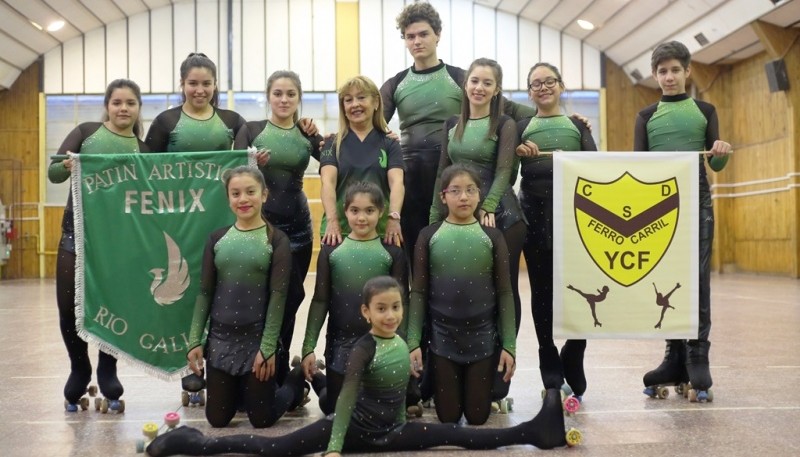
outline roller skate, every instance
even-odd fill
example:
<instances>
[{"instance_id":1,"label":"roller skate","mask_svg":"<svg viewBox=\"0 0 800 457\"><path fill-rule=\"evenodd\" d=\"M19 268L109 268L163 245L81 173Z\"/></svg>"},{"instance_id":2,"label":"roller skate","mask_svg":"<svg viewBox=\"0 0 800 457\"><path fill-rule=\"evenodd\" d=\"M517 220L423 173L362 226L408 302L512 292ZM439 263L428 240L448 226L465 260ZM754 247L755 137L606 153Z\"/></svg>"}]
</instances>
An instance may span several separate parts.
<instances>
[{"instance_id":1,"label":"roller skate","mask_svg":"<svg viewBox=\"0 0 800 457\"><path fill-rule=\"evenodd\" d=\"M176 412L168 412L164 418L164 424L160 427L154 422L145 423L142 429L142 433L145 438L143 439L138 439L136 443L136 453L143 454L147 446L161 434L172 431L177 428L180 422L180 415Z\"/></svg>"},{"instance_id":2,"label":"roller skate","mask_svg":"<svg viewBox=\"0 0 800 457\"><path fill-rule=\"evenodd\" d=\"M710 342L706 341L693 340L689 340L686 345L686 362L685 366L688 373L690 384L687 394L689 401L694 403L697 402L701 403L713 401L713 392L710 388L713 382L710 374L708 354L710 347Z\"/></svg>"},{"instance_id":3,"label":"roller skate","mask_svg":"<svg viewBox=\"0 0 800 457\"><path fill-rule=\"evenodd\" d=\"M513 410L514 399L510 397L506 397L495 401L492 401L491 405L491 409L492 413L507 414Z\"/></svg>"},{"instance_id":4,"label":"roller skate","mask_svg":"<svg viewBox=\"0 0 800 457\"><path fill-rule=\"evenodd\" d=\"M562 370L562 362L556 347L554 345L539 348L540 369L544 388L542 391L543 400L549 390L559 390L563 413L569 415L575 413L580 407L580 401L572 395L572 389L564 383L564 374Z\"/></svg>"},{"instance_id":5,"label":"roller skate","mask_svg":"<svg viewBox=\"0 0 800 457\"><path fill-rule=\"evenodd\" d=\"M66 412L76 412L80 410L86 411L89 408L90 400L83 395L86 394L90 397L96 397L98 390L96 386L87 386L91 380L91 368L88 369L88 374L74 370L70 374L64 388L64 396L65 398L64 405Z\"/></svg>"},{"instance_id":6,"label":"roller skate","mask_svg":"<svg viewBox=\"0 0 800 457\"><path fill-rule=\"evenodd\" d=\"M125 400L121 399L117 400L110 400L104 397L102 398L95 398L95 410L105 414L109 412L121 414L125 412Z\"/></svg>"},{"instance_id":7,"label":"roller skate","mask_svg":"<svg viewBox=\"0 0 800 457\"><path fill-rule=\"evenodd\" d=\"M291 368L295 368L301 365L302 361L302 360L299 356L295 355L292 360L291 363ZM315 364L318 370L323 371L325 370L326 366L325 362L324 361L320 359L316 359L316 360Z\"/></svg>"},{"instance_id":8,"label":"roller skate","mask_svg":"<svg viewBox=\"0 0 800 457\"><path fill-rule=\"evenodd\" d=\"M559 389L563 413L568 416L575 414L580 408L582 401L582 397L575 396L569 385L565 383ZM542 389L541 394L542 398L544 399L548 391L554 389Z\"/></svg>"},{"instance_id":9,"label":"roller skate","mask_svg":"<svg viewBox=\"0 0 800 457\"><path fill-rule=\"evenodd\" d=\"M561 394L557 388L550 388L545 390L542 407L537 415L531 420L520 425L528 443L544 450L562 446L576 446L582 442L582 434L579 430L572 428L565 430L564 416L561 410Z\"/></svg>"},{"instance_id":10,"label":"roller skate","mask_svg":"<svg viewBox=\"0 0 800 457\"><path fill-rule=\"evenodd\" d=\"M303 370L299 363L295 365L293 359L292 364L293 367L288 374L282 387L291 386L294 390L294 399L287 409L289 412L294 411L310 402L309 393L311 389L305 380Z\"/></svg>"},{"instance_id":11,"label":"roller skate","mask_svg":"<svg viewBox=\"0 0 800 457\"><path fill-rule=\"evenodd\" d=\"M194 374L190 374L182 378L181 383L182 387L181 402L184 407L193 406L204 406L206 398L205 395L205 391L206 383L203 377Z\"/></svg>"},{"instance_id":12,"label":"roller skate","mask_svg":"<svg viewBox=\"0 0 800 457\"><path fill-rule=\"evenodd\" d=\"M416 418L422 417L424 408L423 403L420 399L416 404L407 405L406 410L408 416L418 417Z\"/></svg>"},{"instance_id":13,"label":"roller skate","mask_svg":"<svg viewBox=\"0 0 800 457\"><path fill-rule=\"evenodd\" d=\"M686 368L686 350L684 340L667 340L664 359L658 367L644 375L643 380L645 387L643 393L651 398L666 399L669 395L669 386L675 386L676 393L686 396L688 392L687 384L689 380L688 374Z\"/></svg>"},{"instance_id":14,"label":"roller skate","mask_svg":"<svg viewBox=\"0 0 800 457\"><path fill-rule=\"evenodd\" d=\"M80 410L84 411L88 409L90 404L90 400L86 397L81 395L79 399L75 402L71 402L68 400L64 400L64 405L66 412L76 412ZM98 391L97 387L92 385L87 387L84 393L91 397L95 397Z\"/></svg>"},{"instance_id":15,"label":"roller skate","mask_svg":"<svg viewBox=\"0 0 800 457\"><path fill-rule=\"evenodd\" d=\"M421 393L417 377L410 376L406 392L406 412L408 417L422 417L424 408L421 397Z\"/></svg>"},{"instance_id":16,"label":"roller skate","mask_svg":"<svg viewBox=\"0 0 800 457\"><path fill-rule=\"evenodd\" d=\"M99 356L97 371L97 377L99 388L104 398L95 398L95 410L104 413L112 412L115 413L123 413L125 409L125 401L120 399L124 392L123 387L117 376L116 364L117 360L111 355L101 352Z\"/></svg>"},{"instance_id":17,"label":"roller skate","mask_svg":"<svg viewBox=\"0 0 800 457\"><path fill-rule=\"evenodd\" d=\"M583 363L586 344L586 340L567 340L560 352L560 357L562 364L565 382L561 388L564 395L564 400L569 402L569 406L565 405L565 411L569 411L571 414L577 411L582 403L583 395L586 390L586 381Z\"/></svg>"}]
</instances>

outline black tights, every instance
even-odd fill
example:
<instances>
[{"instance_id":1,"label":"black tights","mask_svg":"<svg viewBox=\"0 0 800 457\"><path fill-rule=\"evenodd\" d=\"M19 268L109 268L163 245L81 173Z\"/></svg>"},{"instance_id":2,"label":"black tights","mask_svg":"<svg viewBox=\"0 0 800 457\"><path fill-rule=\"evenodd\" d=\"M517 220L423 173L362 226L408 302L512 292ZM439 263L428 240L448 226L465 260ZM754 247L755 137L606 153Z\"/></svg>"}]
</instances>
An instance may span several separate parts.
<instances>
[{"instance_id":1,"label":"black tights","mask_svg":"<svg viewBox=\"0 0 800 457\"><path fill-rule=\"evenodd\" d=\"M461 364L429 352L434 372L434 399L437 416L442 423L458 423L463 414L469 424L474 425L484 424L488 418L491 410L492 390L495 377L495 357L490 357L468 364Z\"/></svg>"},{"instance_id":2,"label":"black tights","mask_svg":"<svg viewBox=\"0 0 800 457\"><path fill-rule=\"evenodd\" d=\"M527 227L523 221L519 221L513 225L503 233L507 246L509 254L509 271L515 308L515 328L516 334L518 334L521 322L521 301L519 291L519 275L520 259L527 233Z\"/></svg>"},{"instance_id":3,"label":"black tights","mask_svg":"<svg viewBox=\"0 0 800 457\"><path fill-rule=\"evenodd\" d=\"M586 382L583 366L584 353L586 346L586 340L567 340L562 348L560 358L553 339L553 251L546 241L531 235L525 244L524 250L531 290L531 306L535 329L539 345L540 371L545 388L558 387L566 380L576 395L583 395L586 389Z\"/></svg>"},{"instance_id":4,"label":"black tights","mask_svg":"<svg viewBox=\"0 0 800 457\"><path fill-rule=\"evenodd\" d=\"M254 428L268 427L274 424L289 408L299 396L297 382L292 382L288 376L287 381L281 388L276 388L275 376L264 382L258 380L253 373L239 376L232 375L208 365L206 369L207 383L207 402L205 410L207 420L212 427L226 427L236 414L239 394L243 396L243 403L249 419ZM298 388L303 389L301 383Z\"/></svg>"},{"instance_id":5,"label":"black tights","mask_svg":"<svg viewBox=\"0 0 800 457\"><path fill-rule=\"evenodd\" d=\"M552 389L547 391L541 410L533 419L513 427L503 428L468 428L450 424L407 422L381 445L365 442L355 430L349 429L343 444L343 451L356 453L416 451L441 446L454 446L476 450L484 450L513 445L530 444L544 450L566 445L562 407L558 390ZM192 455L209 455L235 453L252 454L263 456L293 456L313 454L326 450L329 442L333 423L328 419L322 419L284 436L268 437L251 434L245 434L217 437L207 437L198 430L188 427L182 427L160 436L147 447L147 453L153 457L162 457L179 454Z\"/></svg>"},{"instance_id":6,"label":"black tights","mask_svg":"<svg viewBox=\"0 0 800 457\"><path fill-rule=\"evenodd\" d=\"M292 264L285 305L283 320L281 327L279 339L281 348L277 355L276 362L276 376L278 385L282 385L286 376L290 372L289 355L295 324L296 314L305 297L304 282L309 268L313 246L309 244L292 251Z\"/></svg>"},{"instance_id":7,"label":"black tights","mask_svg":"<svg viewBox=\"0 0 800 457\"><path fill-rule=\"evenodd\" d=\"M319 398L319 404L320 408L325 415L331 414L335 412L336 401L341 391L344 381L344 375L336 372L330 369L326 369L325 380L325 385L320 390L315 389Z\"/></svg>"},{"instance_id":8,"label":"black tights","mask_svg":"<svg viewBox=\"0 0 800 457\"><path fill-rule=\"evenodd\" d=\"M75 303L75 266L76 254L64 249L59 249L56 267L56 296L59 315L59 322L61 333L70 361L70 374L64 388L64 397L69 403L76 404L86 391L91 378L92 368L88 353L88 344L78 336L76 326ZM101 351L98 355L97 381L102 394L110 400L118 400L122 395L124 390L117 377L116 358Z\"/></svg>"}]
</instances>

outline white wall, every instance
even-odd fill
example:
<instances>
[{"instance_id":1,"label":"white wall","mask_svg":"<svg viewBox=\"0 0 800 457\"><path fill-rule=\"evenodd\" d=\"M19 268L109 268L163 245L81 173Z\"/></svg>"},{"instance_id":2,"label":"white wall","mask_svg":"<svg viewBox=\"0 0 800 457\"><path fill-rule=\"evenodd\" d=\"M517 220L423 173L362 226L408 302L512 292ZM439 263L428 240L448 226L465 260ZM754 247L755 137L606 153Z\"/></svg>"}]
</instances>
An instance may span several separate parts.
<instances>
[{"instance_id":1,"label":"white wall","mask_svg":"<svg viewBox=\"0 0 800 457\"><path fill-rule=\"evenodd\" d=\"M219 85L222 91L262 91L270 72L290 68L300 74L305 91L336 91L335 0L234 0L231 21L233 40L231 57L232 67L229 73L228 9L227 0L189 0L144 12L75 38L44 55L44 92L50 94L77 93L102 93L107 83L121 76L135 80L146 93L177 92L180 62L191 52L203 52L217 64ZM477 57L496 58L504 69L506 90L525 90L527 70L541 59L560 67L568 89L600 89L600 52L577 39L519 17L465 0L430 0L441 16L443 27L438 56L449 64L465 68ZM410 65L411 61L394 21L407 0L360 0L360 72L380 83Z\"/></svg>"}]
</instances>

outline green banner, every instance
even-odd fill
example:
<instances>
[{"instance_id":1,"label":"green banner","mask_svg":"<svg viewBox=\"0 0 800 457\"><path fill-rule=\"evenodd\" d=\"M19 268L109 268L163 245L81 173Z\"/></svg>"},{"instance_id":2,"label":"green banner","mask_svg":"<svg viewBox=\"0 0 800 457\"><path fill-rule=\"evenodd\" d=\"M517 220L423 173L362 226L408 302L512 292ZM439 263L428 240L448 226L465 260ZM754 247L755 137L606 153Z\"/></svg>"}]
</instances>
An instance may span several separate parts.
<instances>
[{"instance_id":1,"label":"green banner","mask_svg":"<svg viewBox=\"0 0 800 457\"><path fill-rule=\"evenodd\" d=\"M245 151L222 151L216 152L147 154L78 154L71 175L75 220L76 248L76 326L81 337L98 345L102 349L162 379L173 379L186 373L187 342L195 300L199 292L202 256L209 232L234 222L221 178L224 170L242 165L255 164Z\"/></svg>"}]
</instances>

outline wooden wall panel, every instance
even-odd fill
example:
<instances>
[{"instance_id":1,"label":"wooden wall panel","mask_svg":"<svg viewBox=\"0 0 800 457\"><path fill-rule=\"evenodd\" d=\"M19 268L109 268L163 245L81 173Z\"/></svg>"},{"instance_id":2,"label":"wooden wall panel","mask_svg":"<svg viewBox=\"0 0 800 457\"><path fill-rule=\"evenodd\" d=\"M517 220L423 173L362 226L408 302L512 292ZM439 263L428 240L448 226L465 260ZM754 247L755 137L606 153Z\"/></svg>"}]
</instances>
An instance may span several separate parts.
<instances>
[{"instance_id":1,"label":"wooden wall panel","mask_svg":"<svg viewBox=\"0 0 800 457\"><path fill-rule=\"evenodd\" d=\"M783 177L798 170L800 141L797 137L793 123L800 118L800 86L785 92L769 93L764 66L770 58L763 53L732 66L720 68L719 74L697 97L715 105L720 123L720 137L734 146L734 154L725 170L719 173L709 173L709 183L724 185ZM799 190L728 198L724 196L782 187L800 179L733 187L715 187L715 236L712 265L718 271L743 271L798 276L800 202ZM622 69L606 58L605 82L607 101L608 150L629 150L632 145L635 114L643 107L658 100L660 92L632 84ZM794 77L800 74L800 43L796 43L786 56L787 70Z\"/></svg>"},{"instance_id":2,"label":"wooden wall panel","mask_svg":"<svg viewBox=\"0 0 800 457\"><path fill-rule=\"evenodd\" d=\"M633 146L633 135L636 115L643 108L659 100L661 92L641 86L634 86L623 70L607 57L603 57L605 61L605 76L607 108L607 117L604 121L607 126L607 145L609 151L630 151Z\"/></svg>"},{"instance_id":3,"label":"wooden wall panel","mask_svg":"<svg viewBox=\"0 0 800 457\"><path fill-rule=\"evenodd\" d=\"M17 235L13 241L11 258L2 272L3 278L39 277L39 261L37 254L39 227L38 214L39 186L39 162L38 158L39 142L39 103L38 99L40 72L40 63L34 63L20 75L9 90L0 93L0 197L7 208L13 205L13 216L20 219L14 221L14 229Z\"/></svg>"},{"instance_id":4,"label":"wooden wall panel","mask_svg":"<svg viewBox=\"0 0 800 457\"><path fill-rule=\"evenodd\" d=\"M799 88L785 92L769 93L764 66L771 58L764 52L724 70L713 84L699 97L716 105L720 119L720 137L734 145L734 154L725 170L709 177L712 183L724 185L779 178L798 171L798 141L795 137L793 124L800 114ZM745 271L798 276L798 238L799 234L798 190L728 198L724 196L779 188L800 180L796 179L727 188L721 187L714 188L716 218L714 256L714 266L722 271ZM787 66L795 66L793 75L800 75L800 59L793 56L800 53L800 44L795 44L794 50L787 55Z\"/></svg>"},{"instance_id":5,"label":"wooden wall panel","mask_svg":"<svg viewBox=\"0 0 800 457\"><path fill-rule=\"evenodd\" d=\"M43 211L44 237L43 243L44 247L44 255L45 269L44 273L46 278L55 278L55 273L56 257L61 235L61 224L65 206L45 206Z\"/></svg>"}]
</instances>

